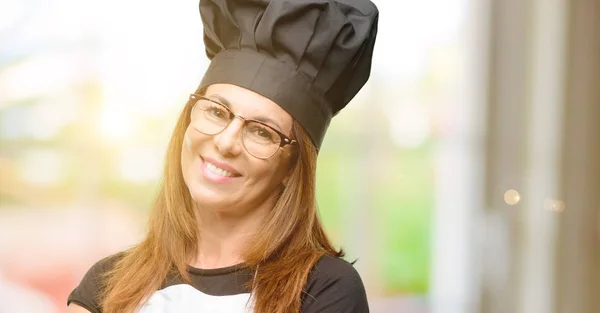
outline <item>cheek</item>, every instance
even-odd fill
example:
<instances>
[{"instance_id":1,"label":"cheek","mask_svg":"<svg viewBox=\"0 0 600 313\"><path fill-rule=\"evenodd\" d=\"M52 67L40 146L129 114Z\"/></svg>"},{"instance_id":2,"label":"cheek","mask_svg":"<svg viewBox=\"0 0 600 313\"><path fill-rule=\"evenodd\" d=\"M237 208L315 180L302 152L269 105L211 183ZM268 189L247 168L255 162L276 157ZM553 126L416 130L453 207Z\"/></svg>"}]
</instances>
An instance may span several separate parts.
<instances>
[{"instance_id":1,"label":"cheek","mask_svg":"<svg viewBox=\"0 0 600 313\"><path fill-rule=\"evenodd\" d=\"M210 139L208 137L195 130L193 127L189 126L186 130L183 140L182 147L182 154L187 154L192 155L198 153L198 146Z\"/></svg>"},{"instance_id":2,"label":"cheek","mask_svg":"<svg viewBox=\"0 0 600 313\"><path fill-rule=\"evenodd\" d=\"M258 164L253 166L256 170L253 175L254 179L254 183L267 186L275 186L280 184L283 180L287 172L287 163L279 161L280 162L272 162L265 164Z\"/></svg>"},{"instance_id":3,"label":"cheek","mask_svg":"<svg viewBox=\"0 0 600 313\"><path fill-rule=\"evenodd\" d=\"M196 154L198 138L197 139L194 133L194 129L188 128L185 133L184 136L181 151L181 165L184 172L189 168L189 165Z\"/></svg>"},{"instance_id":4,"label":"cheek","mask_svg":"<svg viewBox=\"0 0 600 313\"><path fill-rule=\"evenodd\" d=\"M183 146L184 151L192 151L192 141L189 134L189 127L187 132L186 130L186 132L184 137Z\"/></svg>"}]
</instances>

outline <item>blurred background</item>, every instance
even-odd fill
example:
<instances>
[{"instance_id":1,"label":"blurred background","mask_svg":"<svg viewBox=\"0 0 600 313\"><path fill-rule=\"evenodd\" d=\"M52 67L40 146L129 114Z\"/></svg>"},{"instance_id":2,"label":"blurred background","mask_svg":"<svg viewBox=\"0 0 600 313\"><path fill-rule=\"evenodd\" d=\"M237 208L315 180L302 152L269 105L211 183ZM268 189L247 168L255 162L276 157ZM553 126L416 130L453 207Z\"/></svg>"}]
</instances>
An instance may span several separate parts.
<instances>
[{"instance_id":1,"label":"blurred background","mask_svg":"<svg viewBox=\"0 0 600 313\"><path fill-rule=\"evenodd\" d=\"M600 1L592 0L374 0L381 13L371 79L347 108L334 118L318 159L318 202L326 227L336 244L345 248L364 279L373 313L600 313ZM178 114L209 63L204 54L197 0L164 1L158 0L3 0L0 4L0 313L64 312L67 296L94 262L140 241L161 173L165 149Z\"/></svg>"}]
</instances>

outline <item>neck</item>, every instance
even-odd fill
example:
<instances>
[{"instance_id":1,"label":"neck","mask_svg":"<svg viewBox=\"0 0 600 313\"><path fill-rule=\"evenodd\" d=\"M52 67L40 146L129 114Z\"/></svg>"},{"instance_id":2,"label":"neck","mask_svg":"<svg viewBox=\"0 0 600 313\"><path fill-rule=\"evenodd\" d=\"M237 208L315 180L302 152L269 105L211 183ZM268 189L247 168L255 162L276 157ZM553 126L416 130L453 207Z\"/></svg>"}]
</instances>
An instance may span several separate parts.
<instances>
[{"instance_id":1,"label":"neck","mask_svg":"<svg viewBox=\"0 0 600 313\"><path fill-rule=\"evenodd\" d=\"M257 208L239 213L237 210L233 213L225 211L213 210L197 206L197 209L200 227L197 253L190 263L193 267L205 269L221 268L239 264L244 262L243 255L244 250L248 242L259 229L273 205L272 201L267 201Z\"/></svg>"}]
</instances>

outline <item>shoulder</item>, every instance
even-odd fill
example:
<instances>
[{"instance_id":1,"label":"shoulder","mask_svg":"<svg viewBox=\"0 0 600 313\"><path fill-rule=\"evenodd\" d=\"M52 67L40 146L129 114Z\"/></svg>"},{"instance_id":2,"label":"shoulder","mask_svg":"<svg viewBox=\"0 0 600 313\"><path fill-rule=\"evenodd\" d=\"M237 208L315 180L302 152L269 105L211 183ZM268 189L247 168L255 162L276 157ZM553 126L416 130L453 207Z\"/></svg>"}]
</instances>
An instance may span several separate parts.
<instances>
[{"instance_id":1,"label":"shoulder","mask_svg":"<svg viewBox=\"0 0 600 313\"><path fill-rule=\"evenodd\" d=\"M368 304L364 285L360 276L352 264L343 259L331 256L322 256L310 272L303 297L302 310L303 313L321 312L340 312L363 313L368 312Z\"/></svg>"},{"instance_id":2,"label":"shoulder","mask_svg":"<svg viewBox=\"0 0 600 313\"><path fill-rule=\"evenodd\" d=\"M108 256L98 261L93 265L89 269L84 276L80 284L87 282L99 282L103 275L112 269L117 261L123 257L124 252L121 252Z\"/></svg>"},{"instance_id":3,"label":"shoulder","mask_svg":"<svg viewBox=\"0 0 600 313\"><path fill-rule=\"evenodd\" d=\"M114 264L120 259L124 256L124 252L121 252L102 258L93 265L92 266L86 274L103 274L109 270L113 268Z\"/></svg>"},{"instance_id":4,"label":"shoulder","mask_svg":"<svg viewBox=\"0 0 600 313\"><path fill-rule=\"evenodd\" d=\"M309 278L309 283L312 277L312 281L324 280L351 280L361 280L359 274L351 263L341 258L325 255L319 259L311 271Z\"/></svg>"},{"instance_id":5,"label":"shoulder","mask_svg":"<svg viewBox=\"0 0 600 313\"><path fill-rule=\"evenodd\" d=\"M97 301L98 294L101 288L101 284L104 274L111 270L115 263L124 255L121 251L120 253L114 254L97 261L86 273L79 284L69 295L67 301L67 305L74 303L85 308L93 313L101 313L101 308Z\"/></svg>"}]
</instances>

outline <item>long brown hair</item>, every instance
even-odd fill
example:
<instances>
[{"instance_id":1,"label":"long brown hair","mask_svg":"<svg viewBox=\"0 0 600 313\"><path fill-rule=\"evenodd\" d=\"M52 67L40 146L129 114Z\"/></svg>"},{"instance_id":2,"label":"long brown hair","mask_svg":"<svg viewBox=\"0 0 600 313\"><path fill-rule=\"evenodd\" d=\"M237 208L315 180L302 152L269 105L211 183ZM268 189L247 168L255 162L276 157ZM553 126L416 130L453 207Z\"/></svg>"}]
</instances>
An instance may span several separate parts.
<instances>
[{"instance_id":1,"label":"long brown hair","mask_svg":"<svg viewBox=\"0 0 600 313\"><path fill-rule=\"evenodd\" d=\"M267 313L300 312L302 294L312 267L324 255L343 256L343 252L334 248L328 239L319 220L316 204L315 191L317 151L302 127L294 121L292 134L298 142L289 179L270 214L245 251L243 256L247 266L257 270L254 280L248 283L254 298L254 312ZM98 299L104 313L132 313L156 291L170 274L178 275L186 282L191 283L187 270L190 257L196 254L199 232L193 201L183 179L181 165L181 150L186 129L190 122L192 103L188 102L181 114L175 127L168 147L162 182L149 217L148 231L145 238L136 246L123 252L112 268L104 274Z\"/></svg>"}]
</instances>

